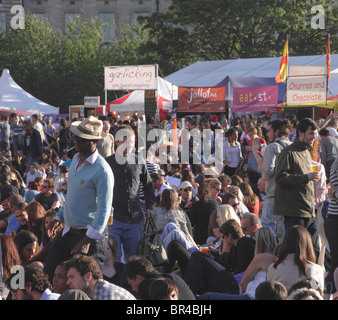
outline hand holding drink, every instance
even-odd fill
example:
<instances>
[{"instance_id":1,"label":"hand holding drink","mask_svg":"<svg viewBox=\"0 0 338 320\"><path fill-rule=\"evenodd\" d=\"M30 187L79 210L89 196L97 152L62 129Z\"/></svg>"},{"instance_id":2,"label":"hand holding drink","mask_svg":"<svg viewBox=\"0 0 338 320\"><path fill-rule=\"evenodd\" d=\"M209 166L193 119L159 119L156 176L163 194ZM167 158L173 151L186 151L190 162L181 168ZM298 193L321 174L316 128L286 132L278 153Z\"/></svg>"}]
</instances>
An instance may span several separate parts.
<instances>
[{"instance_id":1,"label":"hand holding drink","mask_svg":"<svg viewBox=\"0 0 338 320\"><path fill-rule=\"evenodd\" d=\"M315 181L319 180L319 165L317 164L312 164L311 167L311 173L308 174L309 179L310 181L314 180Z\"/></svg>"}]
</instances>

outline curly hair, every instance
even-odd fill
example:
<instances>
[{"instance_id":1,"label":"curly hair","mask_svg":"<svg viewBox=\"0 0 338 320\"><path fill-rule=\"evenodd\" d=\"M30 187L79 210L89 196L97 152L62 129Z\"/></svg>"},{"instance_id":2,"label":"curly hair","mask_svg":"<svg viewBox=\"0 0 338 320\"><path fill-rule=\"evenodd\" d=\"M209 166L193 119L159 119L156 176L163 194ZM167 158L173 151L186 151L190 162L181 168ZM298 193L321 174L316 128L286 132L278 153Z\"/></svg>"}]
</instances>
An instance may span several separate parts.
<instances>
[{"instance_id":1,"label":"curly hair","mask_svg":"<svg viewBox=\"0 0 338 320\"><path fill-rule=\"evenodd\" d=\"M65 263L65 270L68 272L71 268L75 268L80 274L82 276L86 275L89 272L93 273L92 274L93 279L98 280L103 278L103 275L97 262L94 257L90 256L82 255L76 255Z\"/></svg>"}]
</instances>

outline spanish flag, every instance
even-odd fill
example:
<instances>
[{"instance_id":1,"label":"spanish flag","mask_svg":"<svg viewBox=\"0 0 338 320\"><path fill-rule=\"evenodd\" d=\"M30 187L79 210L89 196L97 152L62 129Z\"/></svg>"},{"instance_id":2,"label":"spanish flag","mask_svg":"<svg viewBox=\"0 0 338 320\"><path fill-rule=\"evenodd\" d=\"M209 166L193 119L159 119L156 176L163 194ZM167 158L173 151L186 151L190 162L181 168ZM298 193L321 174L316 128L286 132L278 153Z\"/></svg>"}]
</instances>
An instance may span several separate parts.
<instances>
[{"instance_id":1,"label":"spanish flag","mask_svg":"<svg viewBox=\"0 0 338 320\"><path fill-rule=\"evenodd\" d=\"M327 75L329 79L330 77L331 64L330 47L330 33L328 36L328 45L327 50L326 59Z\"/></svg>"},{"instance_id":2,"label":"spanish flag","mask_svg":"<svg viewBox=\"0 0 338 320\"><path fill-rule=\"evenodd\" d=\"M285 81L287 77L288 73L288 62L289 58L288 45L288 37L287 35L285 46L283 52L283 56L281 61L279 73L277 75L275 79L276 83L279 83Z\"/></svg>"}]
</instances>

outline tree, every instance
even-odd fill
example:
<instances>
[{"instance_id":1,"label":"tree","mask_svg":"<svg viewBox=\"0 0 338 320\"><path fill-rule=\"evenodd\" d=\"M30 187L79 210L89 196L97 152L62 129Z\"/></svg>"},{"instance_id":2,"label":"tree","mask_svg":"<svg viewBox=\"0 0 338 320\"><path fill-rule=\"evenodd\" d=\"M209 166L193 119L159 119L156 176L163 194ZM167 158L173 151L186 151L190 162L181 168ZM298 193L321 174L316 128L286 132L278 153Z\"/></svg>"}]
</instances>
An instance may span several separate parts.
<instances>
[{"instance_id":1,"label":"tree","mask_svg":"<svg viewBox=\"0 0 338 320\"><path fill-rule=\"evenodd\" d=\"M112 65L141 64L146 60L145 53L140 54L139 49L147 39L147 31L142 31L139 24L127 25L117 32L118 36L114 43L104 43L104 36L105 25L99 24L98 17L94 17L88 21L79 19L69 22L65 32L54 32L48 22L44 22L32 14L25 14L25 29L10 30L0 42L0 69L8 68L16 82L25 90L44 102L60 108L60 113L68 113L69 105L82 105L84 96L100 96L104 102L104 66ZM113 92L108 94L112 96Z\"/></svg>"},{"instance_id":2,"label":"tree","mask_svg":"<svg viewBox=\"0 0 338 320\"><path fill-rule=\"evenodd\" d=\"M281 56L287 33L289 37L289 47L290 55L315 55L325 53L327 41L327 33L331 34L331 47L333 51L338 47L337 33L338 29L338 8L334 5L336 1L332 0L324 1L317 1L315 5L322 5L325 13L325 29L312 29L311 21L315 14L311 12L314 3L309 0L298 1L272 0L259 1L255 0L174 0L168 13L153 15L147 19L146 27L153 36L148 45L160 59L159 63L168 74L199 60L216 60ZM168 51L170 55L170 63L168 63Z\"/></svg>"}]
</instances>

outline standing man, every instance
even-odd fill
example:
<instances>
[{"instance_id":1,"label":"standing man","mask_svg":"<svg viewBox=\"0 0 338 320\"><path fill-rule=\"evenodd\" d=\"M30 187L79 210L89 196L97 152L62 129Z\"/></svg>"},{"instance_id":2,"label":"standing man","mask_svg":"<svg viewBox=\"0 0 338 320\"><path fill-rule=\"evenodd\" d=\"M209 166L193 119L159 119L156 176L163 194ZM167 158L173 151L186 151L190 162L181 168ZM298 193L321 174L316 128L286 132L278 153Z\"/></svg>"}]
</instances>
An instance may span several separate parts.
<instances>
[{"instance_id":1,"label":"standing man","mask_svg":"<svg viewBox=\"0 0 338 320\"><path fill-rule=\"evenodd\" d=\"M14 114L12 120L13 118L13 122L10 126L11 138L11 142L13 150L13 154L15 154L22 150L23 142L23 132L24 130L22 124L20 124L18 115Z\"/></svg>"},{"instance_id":2,"label":"standing man","mask_svg":"<svg viewBox=\"0 0 338 320\"><path fill-rule=\"evenodd\" d=\"M267 137L270 143L266 147L264 153L264 159L262 167L262 178L266 181L265 190L266 194L262 212L261 220L262 226L270 227L276 236L280 238L283 236L282 217L283 216L274 214L274 205L276 181L275 180L275 168L279 155L284 148L292 143L288 137L289 135L290 125L288 120L281 120L277 119L268 123L267 130ZM277 234L277 226L278 228L278 234Z\"/></svg>"},{"instance_id":3,"label":"standing man","mask_svg":"<svg viewBox=\"0 0 338 320\"><path fill-rule=\"evenodd\" d=\"M92 116L90 116L82 121L73 122L70 128L74 142L75 151L79 152L74 155L69 171L67 183L67 193L64 206L60 208L55 220L50 223L49 228L53 233L62 222L65 225L62 233L60 233L54 241L46 261L44 270L48 274L50 279L52 279L56 266L61 262L69 259L75 254L86 254L95 258L102 271L105 258L108 240L108 232L107 223L110 215L113 198L114 177L111 169L104 159L98 152L96 148L98 140L102 138L101 134L102 130L102 121Z\"/></svg>"},{"instance_id":4,"label":"standing man","mask_svg":"<svg viewBox=\"0 0 338 320\"><path fill-rule=\"evenodd\" d=\"M318 226L316 221L315 210L314 187L312 181L319 179L319 172L311 172L311 167L312 159L309 150L313 144L318 134L316 122L309 118L305 118L298 123L296 132L297 132L294 143L284 148L279 157L276 165L275 174L276 184L275 191L274 214L283 216L285 231L295 225L300 225L306 228L311 235L317 258L320 251L319 244L319 235Z\"/></svg>"},{"instance_id":5,"label":"standing man","mask_svg":"<svg viewBox=\"0 0 338 320\"><path fill-rule=\"evenodd\" d=\"M114 219L113 224L109 226L109 233L113 235L117 241L118 247L119 261L121 261L122 253L122 246L125 262L131 255L137 255L143 234L143 224L144 218L139 193L140 184L142 181L147 215L150 215L155 198L154 188L146 166L145 160L139 157L134 154L135 142L135 133L129 126L123 125L117 128L115 135L115 143L117 147L115 154L105 158L113 172L116 181L113 193L113 197Z\"/></svg>"},{"instance_id":6,"label":"standing man","mask_svg":"<svg viewBox=\"0 0 338 320\"><path fill-rule=\"evenodd\" d=\"M102 139L100 139L97 145L97 148L100 155L105 158L109 156L115 152L114 149L114 136L110 133L109 132L111 127L109 121L105 120L103 123L102 135Z\"/></svg>"},{"instance_id":7,"label":"standing man","mask_svg":"<svg viewBox=\"0 0 338 320\"><path fill-rule=\"evenodd\" d=\"M33 115L32 115L31 119L33 126L33 128L37 130L40 134L42 143L43 143L45 139L45 135L44 128L41 122L40 123L39 115L35 114Z\"/></svg>"},{"instance_id":8,"label":"standing man","mask_svg":"<svg viewBox=\"0 0 338 320\"><path fill-rule=\"evenodd\" d=\"M31 163L36 162L40 160L42 156L43 147L40 133L35 129L33 127L31 120L27 120L23 121L23 128L25 132L24 141L24 146L23 153L26 157L27 163L27 167L29 168Z\"/></svg>"},{"instance_id":9,"label":"standing man","mask_svg":"<svg viewBox=\"0 0 338 320\"><path fill-rule=\"evenodd\" d=\"M6 151L10 150L10 126L8 120L8 116L1 116L1 152L5 153Z\"/></svg>"}]
</instances>

